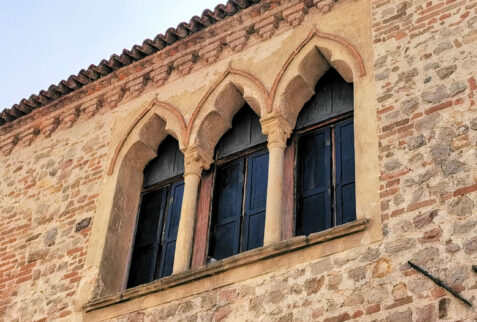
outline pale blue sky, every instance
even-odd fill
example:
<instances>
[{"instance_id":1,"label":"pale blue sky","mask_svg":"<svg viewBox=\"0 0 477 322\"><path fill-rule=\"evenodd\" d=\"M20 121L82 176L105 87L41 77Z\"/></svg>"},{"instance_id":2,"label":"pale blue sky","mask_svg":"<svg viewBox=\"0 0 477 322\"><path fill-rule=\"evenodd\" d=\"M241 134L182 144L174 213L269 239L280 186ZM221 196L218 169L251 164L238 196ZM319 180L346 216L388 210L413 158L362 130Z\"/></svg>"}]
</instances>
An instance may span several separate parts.
<instances>
[{"instance_id":1,"label":"pale blue sky","mask_svg":"<svg viewBox=\"0 0 477 322\"><path fill-rule=\"evenodd\" d=\"M78 1L66 0L2 0L0 8L0 60L2 64L2 71L0 75L0 111L43 89L47 89L51 83L57 84L61 80L86 68L92 63L97 64L104 58L108 58L113 53L121 53L124 48L130 49L135 44L140 44L147 38L154 38L158 33L163 33L170 27L176 27L180 22L187 21L194 15L200 16L205 8L213 9L218 3L223 3L227 0L82 0Z\"/></svg>"}]
</instances>

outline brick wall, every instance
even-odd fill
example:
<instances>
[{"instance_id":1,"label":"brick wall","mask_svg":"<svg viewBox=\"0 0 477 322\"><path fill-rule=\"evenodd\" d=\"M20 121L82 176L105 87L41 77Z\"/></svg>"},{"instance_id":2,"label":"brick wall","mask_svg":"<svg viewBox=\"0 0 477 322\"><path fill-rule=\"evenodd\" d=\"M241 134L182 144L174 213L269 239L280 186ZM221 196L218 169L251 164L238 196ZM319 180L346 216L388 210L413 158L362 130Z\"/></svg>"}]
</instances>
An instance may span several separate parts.
<instances>
[{"instance_id":1,"label":"brick wall","mask_svg":"<svg viewBox=\"0 0 477 322\"><path fill-rule=\"evenodd\" d=\"M99 186L103 175L104 161L109 133L107 119L87 121L81 124L81 128L61 131L53 138L36 140L35 145L20 148L17 153L0 158L0 219L0 320L10 321L19 319L23 321L52 320L63 317L71 321L77 288L81 281L88 240L94 217Z\"/></svg>"},{"instance_id":2,"label":"brick wall","mask_svg":"<svg viewBox=\"0 0 477 322\"><path fill-rule=\"evenodd\" d=\"M385 252L389 254L400 271L396 276L393 288L403 289L401 301L410 303L397 310L413 316L415 320L425 313L443 317L442 308L449 305L455 309L447 318L460 319L470 318L472 311L458 302L446 292L432 285L424 286L422 277L418 275L405 264L405 260L413 260L444 280L469 298L475 297L476 274L471 271L471 265L475 260L477 236L474 229L476 216L476 162L477 117L474 99L477 53L477 2L448 0L444 1L373 1L373 35L375 46L375 60L380 147L381 181L380 190Z\"/></svg>"},{"instance_id":3,"label":"brick wall","mask_svg":"<svg viewBox=\"0 0 477 322\"><path fill-rule=\"evenodd\" d=\"M371 2L372 7L377 99L376 106L378 125L383 240L373 244L360 245L351 250L302 264L289 266L255 278L148 309L116 317L114 321L176 321L245 320L304 321L314 320L335 321L356 320L398 321L473 320L477 313L409 267L406 261L411 260L442 279L473 302L477 296L477 274L470 269L477 256L477 115L474 95L477 89L477 3L471 0L423 1L377 0ZM105 159L114 114L99 111L96 117L80 119L73 128L56 131L54 137L37 139L32 146L26 138L13 153L0 159L0 313L0 319L7 321L64 320L82 319L76 313L78 288L86 279L83 268L90 230L94 221L96 201L102 179L108 165Z\"/></svg>"},{"instance_id":4,"label":"brick wall","mask_svg":"<svg viewBox=\"0 0 477 322\"><path fill-rule=\"evenodd\" d=\"M473 320L477 313L410 267L406 261L411 260L445 281L472 302L477 297L477 274L470 269L477 255L477 152L477 108L475 104L477 49L477 4L473 1L404 1L378 0L372 2L377 100L380 170L380 191L384 238L382 242L363 246L313 262L282 270L227 287L147 310L119 317L115 321L165 320L170 321L249 320L298 321L318 320L329 321L342 321L354 319L365 321L402 321Z\"/></svg>"}]
</instances>

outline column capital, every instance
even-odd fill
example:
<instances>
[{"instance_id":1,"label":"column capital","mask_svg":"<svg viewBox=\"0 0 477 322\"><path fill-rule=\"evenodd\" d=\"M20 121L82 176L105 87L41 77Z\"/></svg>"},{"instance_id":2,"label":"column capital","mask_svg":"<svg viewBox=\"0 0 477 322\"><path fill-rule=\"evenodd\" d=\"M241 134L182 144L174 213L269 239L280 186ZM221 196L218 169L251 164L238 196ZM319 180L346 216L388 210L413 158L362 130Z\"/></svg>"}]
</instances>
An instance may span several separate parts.
<instances>
[{"instance_id":1,"label":"column capital","mask_svg":"<svg viewBox=\"0 0 477 322\"><path fill-rule=\"evenodd\" d=\"M274 111L261 119L262 131L267 136L268 144L268 148L277 147L286 148L286 141L290 136L292 132L293 128L285 117L278 112Z\"/></svg>"},{"instance_id":2,"label":"column capital","mask_svg":"<svg viewBox=\"0 0 477 322\"><path fill-rule=\"evenodd\" d=\"M184 155L185 167L184 177L190 174L194 174L200 177L202 170L209 170L210 165L213 161L213 158L201 149L196 146L186 146L183 151Z\"/></svg>"}]
</instances>

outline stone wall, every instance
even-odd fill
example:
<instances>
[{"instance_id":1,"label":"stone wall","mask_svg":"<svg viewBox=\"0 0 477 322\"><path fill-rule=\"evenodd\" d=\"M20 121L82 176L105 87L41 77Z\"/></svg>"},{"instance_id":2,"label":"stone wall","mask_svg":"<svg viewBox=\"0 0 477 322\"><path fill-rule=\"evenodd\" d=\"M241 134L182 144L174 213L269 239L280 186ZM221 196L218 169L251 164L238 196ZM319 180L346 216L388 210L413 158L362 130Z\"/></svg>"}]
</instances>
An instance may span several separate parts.
<instances>
[{"instance_id":1,"label":"stone wall","mask_svg":"<svg viewBox=\"0 0 477 322\"><path fill-rule=\"evenodd\" d=\"M59 131L54 138L37 140L34 145L21 148L21 153L16 153L0 158L0 171L2 178L0 182L0 212L1 216L0 235L0 320L9 321L20 319L22 321L51 320L64 317L71 321L77 287L81 282L87 246L91 228L94 221L96 202L105 164L106 149L110 134L110 117L82 121L80 127Z\"/></svg>"},{"instance_id":2,"label":"stone wall","mask_svg":"<svg viewBox=\"0 0 477 322\"><path fill-rule=\"evenodd\" d=\"M114 318L113 321L274 321L344 321L353 319L365 321L434 321L441 319L454 321L459 318L469 322L474 315L426 278L413 274L407 268L395 267L395 262L387 251L380 247L369 247L308 263L225 287L164 305ZM468 278L459 267L447 271L454 276L449 280L460 283Z\"/></svg>"},{"instance_id":3,"label":"stone wall","mask_svg":"<svg viewBox=\"0 0 477 322\"><path fill-rule=\"evenodd\" d=\"M339 11L356 3L370 10L372 15L375 67L366 64L368 73L375 76L377 132L379 139L379 168L382 240L354 245L351 249L323 257L314 248L280 256L260 272L260 262L242 270L257 271L254 277L237 282L228 282L228 274L216 276L225 286L214 287L189 297L187 292L171 300L161 292L155 294L162 304L154 305L147 296L127 302L115 313L117 305L109 308L110 315L83 315L81 288L93 280L97 272L84 269L87 250L95 247L89 244L91 227L107 215L97 209L98 197L106 179L114 138L111 133L116 119L127 114L131 106L126 104L112 110L101 109L92 114L82 114L71 129L63 122L51 138L38 137L33 143L23 139L11 154L0 158L0 273L0 319L7 321L110 319L117 321L253 321L307 321L312 320L335 321L356 320L397 321L474 320L477 313L409 266L406 261L411 260L442 279L473 303L477 296L477 274L470 269L477 259L477 149L477 115L474 95L477 89L477 4L470 0L419 1L381 0L347 0L337 6ZM343 237L335 243L346 243L352 237ZM212 284L208 278L194 283ZM323 6L332 4L325 1L314 1ZM312 25L314 21L305 19L304 24ZM336 248L330 242L323 247Z\"/></svg>"}]
</instances>

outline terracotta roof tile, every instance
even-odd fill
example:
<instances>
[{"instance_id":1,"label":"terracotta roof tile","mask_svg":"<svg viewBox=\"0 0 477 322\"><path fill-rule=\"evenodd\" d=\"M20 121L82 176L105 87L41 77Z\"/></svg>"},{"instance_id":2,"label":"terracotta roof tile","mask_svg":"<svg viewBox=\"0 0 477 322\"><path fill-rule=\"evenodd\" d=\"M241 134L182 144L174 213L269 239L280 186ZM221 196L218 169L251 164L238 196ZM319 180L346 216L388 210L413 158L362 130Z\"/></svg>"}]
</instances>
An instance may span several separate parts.
<instances>
[{"instance_id":1,"label":"terracotta roof tile","mask_svg":"<svg viewBox=\"0 0 477 322\"><path fill-rule=\"evenodd\" d=\"M218 4L213 11L208 9L204 10L201 16L193 16L188 23L184 22L179 24L176 28L170 28L163 34L157 35L153 40L147 39L140 45L133 46L131 50L124 49L120 55L113 54L108 60L104 59L97 66L93 64L89 66L87 70L82 70L76 75L69 76L67 80L61 80L57 86L53 84L46 90L40 91L38 95L33 94L27 99L22 99L19 103L14 105L10 108L5 108L0 114L0 126L13 121L49 103L121 68L131 64L157 52L158 51L203 29L261 1L262 0L228 0L226 4Z\"/></svg>"}]
</instances>

